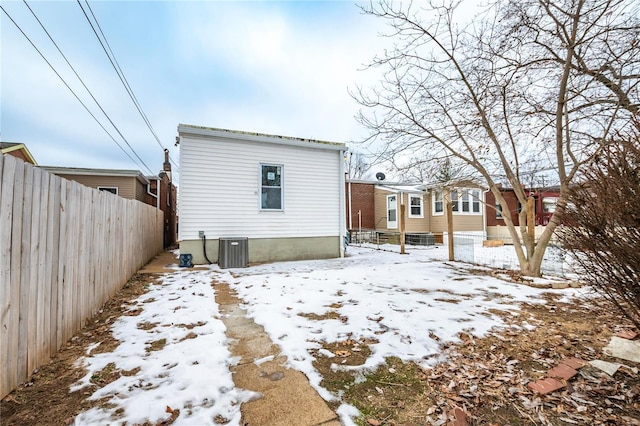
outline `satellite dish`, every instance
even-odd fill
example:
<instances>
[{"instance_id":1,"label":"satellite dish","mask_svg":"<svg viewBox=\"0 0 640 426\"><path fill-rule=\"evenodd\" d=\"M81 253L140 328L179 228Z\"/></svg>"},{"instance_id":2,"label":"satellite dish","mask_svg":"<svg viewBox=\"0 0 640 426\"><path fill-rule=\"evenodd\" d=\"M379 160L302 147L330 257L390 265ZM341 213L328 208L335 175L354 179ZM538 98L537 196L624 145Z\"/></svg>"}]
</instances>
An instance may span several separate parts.
<instances>
[{"instance_id":1,"label":"satellite dish","mask_svg":"<svg viewBox=\"0 0 640 426\"><path fill-rule=\"evenodd\" d=\"M375 176L378 181L383 181L386 177L384 173L380 172L377 172Z\"/></svg>"}]
</instances>

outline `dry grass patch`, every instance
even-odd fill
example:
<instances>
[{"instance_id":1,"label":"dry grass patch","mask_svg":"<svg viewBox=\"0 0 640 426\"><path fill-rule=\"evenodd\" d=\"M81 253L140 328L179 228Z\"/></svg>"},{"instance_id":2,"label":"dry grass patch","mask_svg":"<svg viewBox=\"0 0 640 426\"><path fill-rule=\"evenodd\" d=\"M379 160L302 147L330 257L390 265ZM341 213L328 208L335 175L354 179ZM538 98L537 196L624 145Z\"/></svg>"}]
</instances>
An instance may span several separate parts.
<instances>
[{"instance_id":1,"label":"dry grass patch","mask_svg":"<svg viewBox=\"0 0 640 426\"><path fill-rule=\"evenodd\" d=\"M341 319L341 317L339 313L335 311L332 310L327 312L323 314L307 313L299 313L298 316L299 316L316 321L332 319Z\"/></svg>"},{"instance_id":2,"label":"dry grass patch","mask_svg":"<svg viewBox=\"0 0 640 426\"><path fill-rule=\"evenodd\" d=\"M147 353L149 353L153 351L157 351L161 350L165 347L167 342L165 338L164 338L157 340L150 343L147 343Z\"/></svg>"}]
</instances>

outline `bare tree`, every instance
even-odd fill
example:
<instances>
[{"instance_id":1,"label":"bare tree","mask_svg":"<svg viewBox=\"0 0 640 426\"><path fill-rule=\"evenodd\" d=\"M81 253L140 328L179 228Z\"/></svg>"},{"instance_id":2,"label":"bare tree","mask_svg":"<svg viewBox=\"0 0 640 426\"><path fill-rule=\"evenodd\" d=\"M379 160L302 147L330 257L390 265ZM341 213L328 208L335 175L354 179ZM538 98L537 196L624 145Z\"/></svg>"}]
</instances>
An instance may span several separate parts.
<instances>
[{"instance_id":1,"label":"bare tree","mask_svg":"<svg viewBox=\"0 0 640 426\"><path fill-rule=\"evenodd\" d=\"M384 70L384 79L375 87L357 89L352 95L364 108L357 118L373 132L367 142L376 143L387 160L406 168L433 158L452 158L467 165L477 172L500 204L506 205L496 177L502 175L513 189L522 206L519 231L507 214L504 219L513 240L522 274L539 277L544 252L565 211L567 191L576 175L614 131L624 130L639 112L640 52L640 6L633 0L497 0L466 23L458 19L462 8L473 8L476 2L421 2L402 5L383 0L363 9L365 13L387 20L394 48L375 58L370 66ZM537 241L526 232L527 194L524 187L531 175L529 165L543 161L553 172L561 193L554 215Z\"/></svg>"},{"instance_id":2,"label":"bare tree","mask_svg":"<svg viewBox=\"0 0 640 426\"><path fill-rule=\"evenodd\" d=\"M350 179L364 179L366 178L371 167L365 156L361 153L357 151L351 151L347 154L346 163L346 168L347 174Z\"/></svg>"},{"instance_id":3,"label":"bare tree","mask_svg":"<svg viewBox=\"0 0 640 426\"><path fill-rule=\"evenodd\" d=\"M582 175L582 181L570 189L568 199L570 203L565 217L566 226L561 227L560 238L564 245L573 251L582 276L589 283L605 298L613 303L640 329L640 252L637 245L640 240L640 124L637 133L629 137L617 138L614 142L607 144Z\"/></svg>"}]
</instances>

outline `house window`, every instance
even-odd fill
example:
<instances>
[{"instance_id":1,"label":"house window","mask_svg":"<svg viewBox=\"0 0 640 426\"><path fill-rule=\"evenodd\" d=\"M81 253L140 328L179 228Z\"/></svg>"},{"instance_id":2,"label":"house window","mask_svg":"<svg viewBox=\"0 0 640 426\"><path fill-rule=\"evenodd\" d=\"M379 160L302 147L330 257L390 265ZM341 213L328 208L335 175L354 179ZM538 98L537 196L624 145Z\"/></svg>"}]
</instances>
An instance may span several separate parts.
<instances>
[{"instance_id":1,"label":"house window","mask_svg":"<svg viewBox=\"0 0 640 426\"><path fill-rule=\"evenodd\" d=\"M113 194L118 195L118 187L110 187L98 186L97 189L101 191L109 192Z\"/></svg>"},{"instance_id":2,"label":"house window","mask_svg":"<svg viewBox=\"0 0 640 426\"><path fill-rule=\"evenodd\" d=\"M459 189L451 191L452 211L460 214L480 214L480 191L476 189Z\"/></svg>"},{"instance_id":3,"label":"house window","mask_svg":"<svg viewBox=\"0 0 640 426\"><path fill-rule=\"evenodd\" d=\"M422 195L409 195L409 217L423 218L422 201Z\"/></svg>"},{"instance_id":4,"label":"house window","mask_svg":"<svg viewBox=\"0 0 640 426\"><path fill-rule=\"evenodd\" d=\"M496 214L496 218L498 219L502 219L503 217L502 207L499 202L496 202L495 206Z\"/></svg>"},{"instance_id":5,"label":"house window","mask_svg":"<svg viewBox=\"0 0 640 426\"><path fill-rule=\"evenodd\" d=\"M478 190L471 190L469 193L471 198L470 203L471 201L472 209L472 213L480 213L480 191Z\"/></svg>"},{"instance_id":6,"label":"house window","mask_svg":"<svg viewBox=\"0 0 640 426\"><path fill-rule=\"evenodd\" d=\"M261 164L261 210L283 210L283 193L282 178L283 166L279 165Z\"/></svg>"},{"instance_id":7,"label":"house window","mask_svg":"<svg viewBox=\"0 0 640 426\"><path fill-rule=\"evenodd\" d=\"M554 213L555 211L558 199L557 197L544 197L542 201L543 212L546 213Z\"/></svg>"},{"instance_id":8,"label":"house window","mask_svg":"<svg viewBox=\"0 0 640 426\"><path fill-rule=\"evenodd\" d=\"M444 211L443 192L441 191L434 191L433 196L433 206L434 214L442 214Z\"/></svg>"}]
</instances>

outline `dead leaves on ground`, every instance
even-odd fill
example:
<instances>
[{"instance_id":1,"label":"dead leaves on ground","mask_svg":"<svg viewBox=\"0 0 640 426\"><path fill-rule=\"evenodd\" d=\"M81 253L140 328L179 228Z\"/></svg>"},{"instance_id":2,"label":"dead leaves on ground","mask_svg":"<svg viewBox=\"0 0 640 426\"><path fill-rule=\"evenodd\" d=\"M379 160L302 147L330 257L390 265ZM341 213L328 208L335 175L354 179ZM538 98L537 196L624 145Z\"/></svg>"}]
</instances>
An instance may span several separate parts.
<instances>
[{"instance_id":1,"label":"dead leaves on ground","mask_svg":"<svg viewBox=\"0 0 640 426\"><path fill-rule=\"evenodd\" d=\"M556 296L547 296L547 304L524 304L517 315L496 311L491 314L502 316L506 325L481 338L474 336L471 330L458 335L459 342L442 344L442 354L444 361L428 369L411 363L394 362L393 368L386 364L358 379L345 377L348 372L330 369L354 356L353 348L360 342L355 338L342 342L322 345L337 356L332 359L317 358L316 366L325 379L324 386L343 395L342 402L351 403L362 411L365 424L377 422L382 426L410 424L445 425L493 425L518 424L555 425L591 424L640 426L640 377L633 368L621 369L611 377L589 366L581 367L577 375L563 382L563 388L544 395L535 392L526 385L544 377L563 360L576 357L584 360L609 359L602 349L625 322L610 308L594 306L583 301L561 302Z\"/></svg>"}]
</instances>

